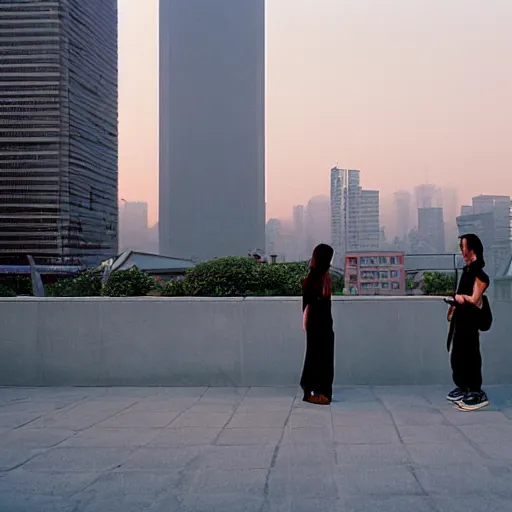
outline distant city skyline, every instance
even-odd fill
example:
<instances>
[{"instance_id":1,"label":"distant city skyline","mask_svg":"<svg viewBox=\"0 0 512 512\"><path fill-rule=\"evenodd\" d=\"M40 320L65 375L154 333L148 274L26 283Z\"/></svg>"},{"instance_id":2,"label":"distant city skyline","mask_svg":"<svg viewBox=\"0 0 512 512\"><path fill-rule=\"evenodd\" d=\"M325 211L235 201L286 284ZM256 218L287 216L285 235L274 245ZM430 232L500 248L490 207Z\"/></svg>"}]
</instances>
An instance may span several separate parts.
<instances>
[{"instance_id":1,"label":"distant city skyline","mask_svg":"<svg viewBox=\"0 0 512 512\"><path fill-rule=\"evenodd\" d=\"M512 49L512 2L496 1L482 9L481 2L474 0L453 0L449 2L425 2L365 0L338 1L279 0L267 2L267 101L266 105L267 165L267 217L288 217L294 204L306 204L310 197L329 193L329 184L323 172L337 164L365 170L365 187L381 191L381 200L402 189L413 189L415 185L430 182L442 188L455 188L461 204L469 204L472 197L481 194L512 193L512 146L508 141L508 121L512 116L512 103L508 94L512 87L512 69L507 65ZM157 221L157 61L157 0L119 0L120 62L120 195L128 200L148 201L150 224Z\"/></svg>"}]
</instances>

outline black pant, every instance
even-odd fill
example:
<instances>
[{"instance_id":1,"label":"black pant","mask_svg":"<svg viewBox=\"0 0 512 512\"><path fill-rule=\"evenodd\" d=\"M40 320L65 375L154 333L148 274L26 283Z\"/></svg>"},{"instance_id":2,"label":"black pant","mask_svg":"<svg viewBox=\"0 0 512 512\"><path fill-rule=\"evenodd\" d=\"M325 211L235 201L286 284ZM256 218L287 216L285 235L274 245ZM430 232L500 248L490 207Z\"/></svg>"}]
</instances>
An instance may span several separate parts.
<instances>
[{"instance_id":1,"label":"black pant","mask_svg":"<svg viewBox=\"0 0 512 512\"><path fill-rule=\"evenodd\" d=\"M304 392L305 397L309 396L310 392L323 395L330 400L332 400L332 390L334 375L334 334L330 325L325 326L321 325L311 325L307 330L307 343L305 359L300 384Z\"/></svg>"},{"instance_id":2,"label":"black pant","mask_svg":"<svg viewBox=\"0 0 512 512\"><path fill-rule=\"evenodd\" d=\"M453 375L453 380L456 386L460 388L464 391L477 392L481 390L482 382L482 360L480 350L479 332L477 328L465 328L459 326L455 330L451 355L451 364Z\"/></svg>"}]
</instances>

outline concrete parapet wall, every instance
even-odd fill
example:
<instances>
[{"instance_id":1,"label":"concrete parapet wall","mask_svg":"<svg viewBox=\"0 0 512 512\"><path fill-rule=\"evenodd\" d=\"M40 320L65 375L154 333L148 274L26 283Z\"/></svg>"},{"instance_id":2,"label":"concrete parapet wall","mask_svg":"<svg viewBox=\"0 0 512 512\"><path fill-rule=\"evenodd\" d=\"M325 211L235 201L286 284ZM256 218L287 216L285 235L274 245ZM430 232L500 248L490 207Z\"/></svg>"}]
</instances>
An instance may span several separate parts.
<instances>
[{"instance_id":1,"label":"concrete parapet wall","mask_svg":"<svg viewBox=\"0 0 512 512\"><path fill-rule=\"evenodd\" d=\"M245 299L173 298L145 298L123 299L103 298L57 299L18 298L0 300L0 386L233 386L298 385L304 352L304 334L301 329L301 304L299 298L249 298ZM450 384L451 376L445 343L447 330L446 307L440 299L423 297L391 297L373 298L346 297L333 299L333 309L336 337L336 385L385 385ZM482 335L482 347L484 359L484 382L489 383L512 383L512 304L507 302L493 302L495 322L491 331Z\"/></svg>"}]
</instances>

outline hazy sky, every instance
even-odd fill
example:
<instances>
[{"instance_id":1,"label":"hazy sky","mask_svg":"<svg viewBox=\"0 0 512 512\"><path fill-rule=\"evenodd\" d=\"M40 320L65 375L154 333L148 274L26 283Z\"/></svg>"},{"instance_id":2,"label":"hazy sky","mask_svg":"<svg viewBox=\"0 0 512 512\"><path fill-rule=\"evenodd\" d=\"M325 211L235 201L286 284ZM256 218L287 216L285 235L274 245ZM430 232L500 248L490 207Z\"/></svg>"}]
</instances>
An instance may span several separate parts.
<instances>
[{"instance_id":1,"label":"hazy sky","mask_svg":"<svg viewBox=\"0 0 512 512\"><path fill-rule=\"evenodd\" d=\"M512 0L267 0L267 77L266 122L267 217L290 215L293 204L305 203L312 195L329 192L329 170L333 165L362 169L362 187L380 189L383 195L427 181L442 186L457 187L462 202L479 193L512 194ZM141 200L150 202L150 221L157 220L158 153L157 78L158 0L119 0L120 197L129 200Z\"/></svg>"}]
</instances>

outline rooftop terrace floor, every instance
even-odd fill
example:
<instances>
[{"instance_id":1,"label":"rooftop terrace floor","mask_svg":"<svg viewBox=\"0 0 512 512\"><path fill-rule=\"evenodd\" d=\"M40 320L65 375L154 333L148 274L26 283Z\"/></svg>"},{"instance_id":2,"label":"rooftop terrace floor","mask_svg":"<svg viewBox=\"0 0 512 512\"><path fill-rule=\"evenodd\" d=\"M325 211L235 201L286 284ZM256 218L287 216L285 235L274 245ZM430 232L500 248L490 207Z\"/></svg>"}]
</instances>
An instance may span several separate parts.
<instances>
[{"instance_id":1,"label":"rooftop terrace floor","mask_svg":"<svg viewBox=\"0 0 512 512\"><path fill-rule=\"evenodd\" d=\"M487 387L492 405L478 412L461 412L443 399L447 390L440 387L362 387L336 388L334 404L327 408L303 403L296 388L0 388L0 511L5 512L176 512L287 512L472 512L510 512L512 495L512 386Z\"/></svg>"}]
</instances>

